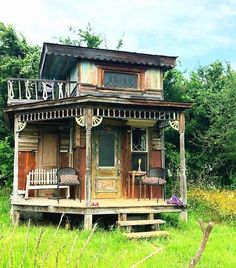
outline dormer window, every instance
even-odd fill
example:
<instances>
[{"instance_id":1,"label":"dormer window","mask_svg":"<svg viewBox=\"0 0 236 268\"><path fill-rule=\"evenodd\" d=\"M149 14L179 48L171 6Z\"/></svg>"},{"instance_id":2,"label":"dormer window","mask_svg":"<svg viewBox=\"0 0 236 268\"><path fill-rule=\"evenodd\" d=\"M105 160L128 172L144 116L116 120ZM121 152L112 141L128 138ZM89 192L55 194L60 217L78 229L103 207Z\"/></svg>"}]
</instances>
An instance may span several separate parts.
<instances>
[{"instance_id":1,"label":"dormer window","mask_svg":"<svg viewBox=\"0 0 236 268\"><path fill-rule=\"evenodd\" d=\"M138 74L131 73L119 72L104 71L104 73L103 86L109 88L120 88L133 89L137 89L138 87Z\"/></svg>"}]
</instances>

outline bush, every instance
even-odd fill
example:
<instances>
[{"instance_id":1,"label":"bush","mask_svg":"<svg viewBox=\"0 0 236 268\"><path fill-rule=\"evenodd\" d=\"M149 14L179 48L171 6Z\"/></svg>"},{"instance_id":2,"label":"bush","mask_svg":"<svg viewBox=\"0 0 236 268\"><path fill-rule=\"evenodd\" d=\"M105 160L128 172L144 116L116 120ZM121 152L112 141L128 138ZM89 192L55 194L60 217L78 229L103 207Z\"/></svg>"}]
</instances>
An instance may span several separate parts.
<instances>
[{"instance_id":1,"label":"bush","mask_svg":"<svg viewBox=\"0 0 236 268\"><path fill-rule=\"evenodd\" d=\"M236 207L235 203L236 197L236 190L207 189L194 188L189 190L188 196L189 200L189 204L192 206L195 211L199 211L203 215L210 218L212 220L217 221L232 220L232 221L236 219Z\"/></svg>"},{"instance_id":2,"label":"bush","mask_svg":"<svg viewBox=\"0 0 236 268\"><path fill-rule=\"evenodd\" d=\"M9 186L11 185L13 176L13 160L14 154L9 142L7 138L4 140L0 140L0 186L6 185Z\"/></svg>"}]
</instances>

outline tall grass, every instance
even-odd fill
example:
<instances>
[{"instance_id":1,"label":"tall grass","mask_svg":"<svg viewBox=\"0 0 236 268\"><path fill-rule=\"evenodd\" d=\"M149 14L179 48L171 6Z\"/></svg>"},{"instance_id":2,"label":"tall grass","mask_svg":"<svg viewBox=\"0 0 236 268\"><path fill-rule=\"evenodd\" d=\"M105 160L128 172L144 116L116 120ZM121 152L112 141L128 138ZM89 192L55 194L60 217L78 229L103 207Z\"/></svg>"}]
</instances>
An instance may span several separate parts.
<instances>
[{"instance_id":1,"label":"tall grass","mask_svg":"<svg viewBox=\"0 0 236 268\"><path fill-rule=\"evenodd\" d=\"M62 227L58 228L51 226L38 226L24 222L19 227L15 228L9 224L9 202L7 197L2 196L0 199L0 250L0 267L58 267L102 267L119 267L123 268L130 267L159 248L163 249L159 253L144 262L140 267L161 267L187 267L190 260L197 250L202 234L197 222L198 215L192 210L189 214L189 222L186 224L177 224L173 227L171 217L168 217L169 224L166 227L170 234L168 239L161 238L151 239L146 239L135 241L126 239L119 230L105 231L102 229L96 229L94 233L77 229L71 230L66 230ZM199 263L198 267L230 267L236 267L236 260L235 256L236 248L236 228L232 225L220 223L214 227L207 246L202 258Z\"/></svg>"}]
</instances>

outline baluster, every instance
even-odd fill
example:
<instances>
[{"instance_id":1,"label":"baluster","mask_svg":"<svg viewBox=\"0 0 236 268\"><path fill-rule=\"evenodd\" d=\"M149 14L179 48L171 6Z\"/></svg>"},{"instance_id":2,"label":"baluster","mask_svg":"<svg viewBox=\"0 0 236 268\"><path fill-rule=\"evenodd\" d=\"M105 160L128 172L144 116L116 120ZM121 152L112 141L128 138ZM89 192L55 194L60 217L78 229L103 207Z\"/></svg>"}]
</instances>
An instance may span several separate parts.
<instances>
[{"instance_id":1,"label":"baluster","mask_svg":"<svg viewBox=\"0 0 236 268\"><path fill-rule=\"evenodd\" d=\"M54 85L54 83L52 83L52 100L56 99L55 98Z\"/></svg>"},{"instance_id":2,"label":"baluster","mask_svg":"<svg viewBox=\"0 0 236 268\"><path fill-rule=\"evenodd\" d=\"M30 85L29 83L31 83L27 80L26 82L25 80L25 89L26 99L30 99L31 98L30 87L29 89Z\"/></svg>"},{"instance_id":3,"label":"baluster","mask_svg":"<svg viewBox=\"0 0 236 268\"><path fill-rule=\"evenodd\" d=\"M59 89L59 99L62 99L64 97L63 94L63 83L58 83Z\"/></svg>"},{"instance_id":4,"label":"baluster","mask_svg":"<svg viewBox=\"0 0 236 268\"><path fill-rule=\"evenodd\" d=\"M46 82L42 82L43 88L43 99L46 100L47 100L48 97L47 90Z\"/></svg>"},{"instance_id":5,"label":"baluster","mask_svg":"<svg viewBox=\"0 0 236 268\"><path fill-rule=\"evenodd\" d=\"M21 82L19 79L18 84L19 99L21 100L22 99L21 88Z\"/></svg>"},{"instance_id":6,"label":"baluster","mask_svg":"<svg viewBox=\"0 0 236 268\"><path fill-rule=\"evenodd\" d=\"M8 97L10 100L14 99L14 94L13 85L13 81L8 80Z\"/></svg>"},{"instance_id":7,"label":"baluster","mask_svg":"<svg viewBox=\"0 0 236 268\"><path fill-rule=\"evenodd\" d=\"M39 82L35 81L35 99L38 100L38 87L37 83Z\"/></svg>"}]
</instances>

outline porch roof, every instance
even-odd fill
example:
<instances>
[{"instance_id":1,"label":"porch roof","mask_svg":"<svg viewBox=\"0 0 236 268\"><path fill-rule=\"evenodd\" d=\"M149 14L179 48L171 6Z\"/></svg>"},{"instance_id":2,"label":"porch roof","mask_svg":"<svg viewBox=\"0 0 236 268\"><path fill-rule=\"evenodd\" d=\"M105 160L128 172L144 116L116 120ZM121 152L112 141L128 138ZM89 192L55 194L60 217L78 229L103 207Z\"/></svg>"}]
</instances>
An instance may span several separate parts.
<instances>
[{"instance_id":1,"label":"porch roof","mask_svg":"<svg viewBox=\"0 0 236 268\"><path fill-rule=\"evenodd\" d=\"M68 108L76 106L86 106L90 105L95 107L99 106L100 107L104 106L105 107L110 106L115 107L119 106L120 107L139 108L144 107L147 109L152 109L171 110L182 111L188 109L192 106L192 103L186 102L179 102L159 100L150 98L146 98L141 96L140 97L126 96L128 97L123 96L121 97L116 95L112 96L96 95L96 96L88 94L83 96L73 97L56 100L46 100L40 101L22 104L22 103L14 105L9 106L3 110L7 113L14 113L22 111L37 111L38 109L42 110L49 109L54 109L62 107Z\"/></svg>"},{"instance_id":2,"label":"porch roof","mask_svg":"<svg viewBox=\"0 0 236 268\"><path fill-rule=\"evenodd\" d=\"M66 45L51 43L44 43L40 61L40 77L50 79L65 79L68 73L74 64L79 60L90 60L102 62L124 64L155 67L159 67L165 70L169 69L174 67L176 63L176 56L170 56L156 55L123 51L103 49L91 48L76 46Z\"/></svg>"},{"instance_id":3,"label":"porch roof","mask_svg":"<svg viewBox=\"0 0 236 268\"><path fill-rule=\"evenodd\" d=\"M178 102L171 102L162 100L139 98L129 98L113 96L100 97L91 95L87 95L83 96L73 97L59 100L51 100L38 102L13 105L6 108L5 111L7 115L7 119L10 123L12 125L14 121L14 115L19 114L19 121L40 121L56 119L72 118L84 115L84 109L87 107L92 107L94 116L100 116L106 118L134 119L151 120L159 120L163 121L168 120L175 120L179 118L179 113L191 107L192 103Z\"/></svg>"}]
</instances>

